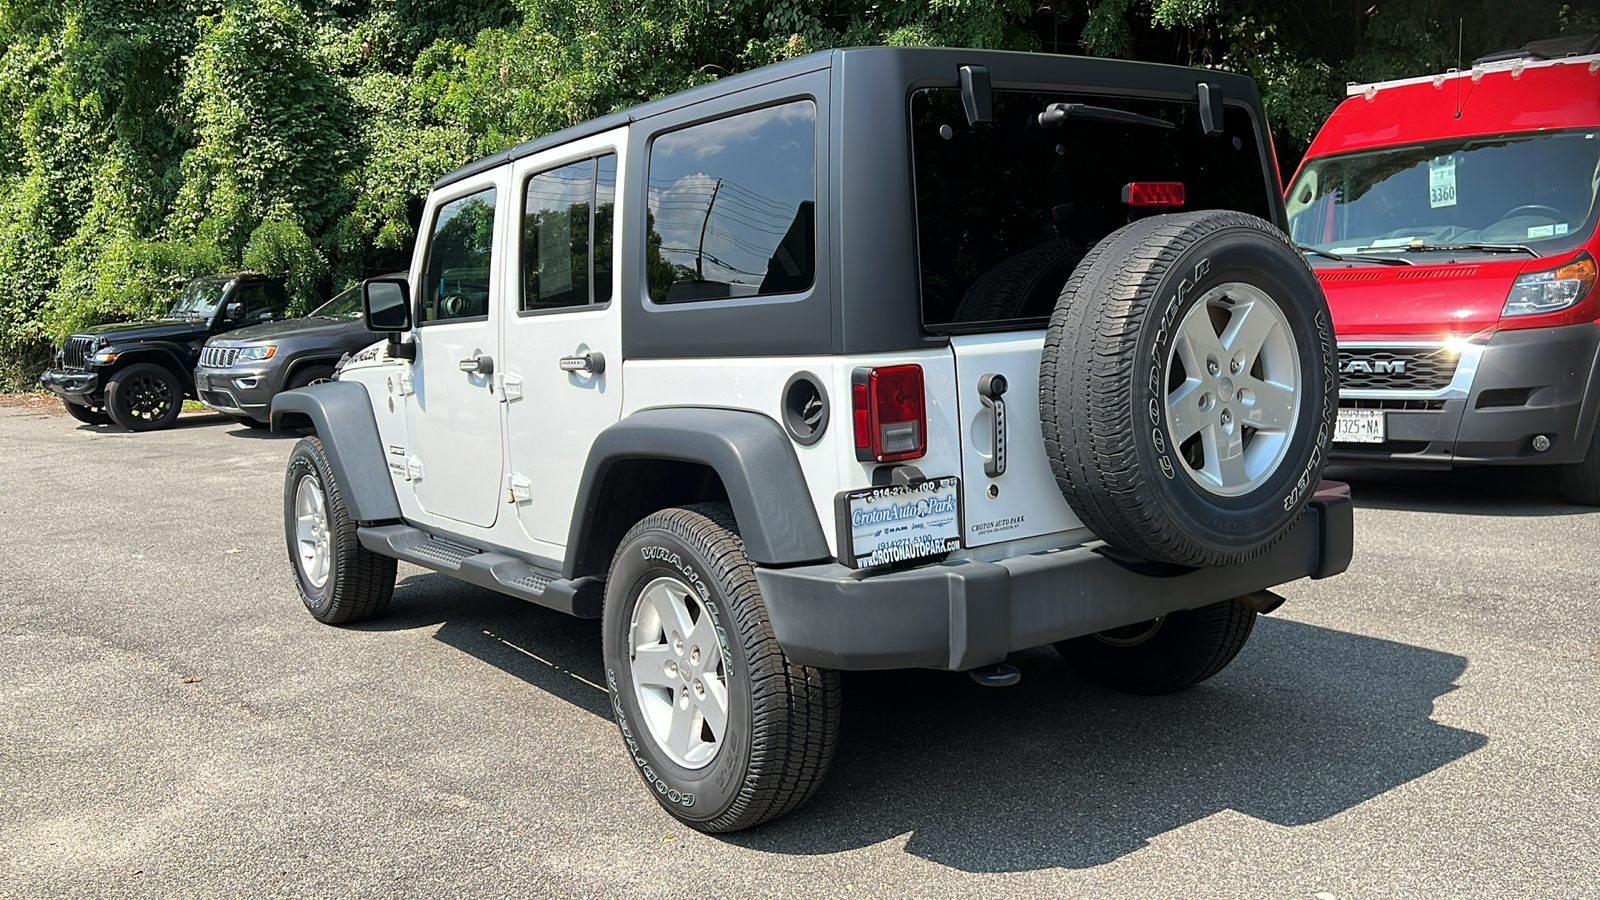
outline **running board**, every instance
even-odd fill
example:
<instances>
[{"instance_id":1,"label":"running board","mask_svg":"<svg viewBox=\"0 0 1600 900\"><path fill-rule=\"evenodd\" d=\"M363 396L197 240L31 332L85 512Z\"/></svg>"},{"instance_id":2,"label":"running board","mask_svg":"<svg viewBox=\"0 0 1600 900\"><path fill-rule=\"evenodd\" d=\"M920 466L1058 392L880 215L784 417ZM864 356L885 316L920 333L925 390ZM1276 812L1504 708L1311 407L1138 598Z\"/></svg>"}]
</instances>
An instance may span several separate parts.
<instances>
[{"instance_id":1,"label":"running board","mask_svg":"<svg viewBox=\"0 0 1600 900\"><path fill-rule=\"evenodd\" d=\"M464 581L581 618L600 618L604 592L604 580L590 576L567 580L554 571L535 566L503 553L479 550L436 537L414 527L398 524L357 528L358 540L367 550L451 575Z\"/></svg>"}]
</instances>

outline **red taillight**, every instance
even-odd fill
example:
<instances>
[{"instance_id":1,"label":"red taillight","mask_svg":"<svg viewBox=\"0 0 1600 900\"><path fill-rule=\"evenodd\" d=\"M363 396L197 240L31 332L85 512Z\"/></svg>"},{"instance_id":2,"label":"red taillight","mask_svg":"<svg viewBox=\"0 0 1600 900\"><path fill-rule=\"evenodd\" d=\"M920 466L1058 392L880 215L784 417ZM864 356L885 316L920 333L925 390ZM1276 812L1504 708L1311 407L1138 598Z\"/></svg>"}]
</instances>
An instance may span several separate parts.
<instances>
[{"instance_id":1,"label":"red taillight","mask_svg":"<svg viewBox=\"0 0 1600 900\"><path fill-rule=\"evenodd\" d=\"M1133 182L1124 186L1122 194L1123 203L1132 206L1181 206L1185 204L1185 188L1182 182Z\"/></svg>"},{"instance_id":2,"label":"red taillight","mask_svg":"<svg viewBox=\"0 0 1600 900\"><path fill-rule=\"evenodd\" d=\"M879 368L859 368L853 374L852 397L857 459L866 462L893 462L920 457L926 453L926 419L923 376L920 366L914 364Z\"/></svg>"}]
</instances>

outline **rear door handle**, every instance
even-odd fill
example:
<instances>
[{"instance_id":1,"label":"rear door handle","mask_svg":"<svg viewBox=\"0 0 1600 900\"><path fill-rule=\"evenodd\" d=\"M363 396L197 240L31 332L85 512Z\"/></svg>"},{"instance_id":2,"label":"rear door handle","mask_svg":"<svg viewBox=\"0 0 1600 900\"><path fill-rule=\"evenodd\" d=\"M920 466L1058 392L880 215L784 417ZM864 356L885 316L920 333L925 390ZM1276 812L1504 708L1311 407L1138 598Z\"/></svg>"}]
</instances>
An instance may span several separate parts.
<instances>
[{"instance_id":1,"label":"rear door handle","mask_svg":"<svg viewBox=\"0 0 1600 900\"><path fill-rule=\"evenodd\" d=\"M567 356L561 358L559 362L560 369L567 372L585 372L598 375L605 371L605 362L603 354L599 352L589 352L581 355Z\"/></svg>"},{"instance_id":2,"label":"rear door handle","mask_svg":"<svg viewBox=\"0 0 1600 900\"><path fill-rule=\"evenodd\" d=\"M459 360L460 371L488 376L494 373L494 362L492 356L481 354L470 358Z\"/></svg>"}]
</instances>

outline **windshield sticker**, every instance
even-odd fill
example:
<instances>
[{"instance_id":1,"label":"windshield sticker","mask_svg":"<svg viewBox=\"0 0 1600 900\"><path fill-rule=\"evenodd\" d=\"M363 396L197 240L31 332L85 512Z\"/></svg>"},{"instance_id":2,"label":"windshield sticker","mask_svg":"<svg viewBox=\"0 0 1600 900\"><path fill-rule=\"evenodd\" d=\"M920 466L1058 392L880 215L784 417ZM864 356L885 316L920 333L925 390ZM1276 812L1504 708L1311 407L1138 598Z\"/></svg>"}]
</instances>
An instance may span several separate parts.
<instances>
[{"instance_id":1,"label":"windshield sticker","mask_svg":"<svg viewBox=\"0 0 1600 900\"><path fill-rule=\"evenodd\" d=\"M1455 159L1452 154L1428 160L1429 178L1429 199L1431 208L1455 206L1457 201L1456 186Z\"/></svg>"},{"instance_id":2,"label":"windshield sticker","mask_svg":"<svg viewBox=\"0 0 1600 900\"><path fill-rule=\"evenodd\" d=\"M1383 248L1400 247L1405 246L1420 239L1414 236L1406 236L1408 237L1374 239L1368 246L1374 248Z\"/></svg>"},{"instance_id":3,"label":"windshield sticker","mask_svg":"<svg viewBox=\"0 0 1600 900\"><path fill-rule=\"evenodd\" d=\"M1560 223L1537 226L1531 226L1527 228L1526 238L1545 238L1555 236L1564 235L1569 232L1569 223Z\"/></svg>"}]
</instances>

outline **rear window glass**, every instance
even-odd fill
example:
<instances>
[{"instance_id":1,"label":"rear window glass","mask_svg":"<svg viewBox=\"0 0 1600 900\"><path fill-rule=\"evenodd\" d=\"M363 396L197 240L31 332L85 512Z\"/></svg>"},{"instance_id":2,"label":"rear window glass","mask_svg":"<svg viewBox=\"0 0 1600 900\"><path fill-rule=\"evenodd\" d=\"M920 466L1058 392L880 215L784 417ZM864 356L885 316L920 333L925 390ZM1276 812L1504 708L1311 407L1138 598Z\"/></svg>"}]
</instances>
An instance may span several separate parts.
<instances>
[{"instance_id":1,"label":"rear window glass","mask_svg":"<svg viewBox=\"0 0 1600 900\"><path fill-rule=\"evenodd\" d=\"M1124 201L1124 187L1133 182L1182 182L1186 204L1177 210L1232 209L1271 219L1273 200L1252 118L1243 108L1226 107L1222 135L1204 135L1197 103L1042 92L995 91L993 126L969 127L958 90L933 88L913 94L911 109L924 326L930 329L967 331L1036 325L1048 317L1065 281L1088 248L1150 207L1131 209ZM1041 128L1037 118L1051 103L1072 103L1132 113L1171 124L1170 130L1154 124L1070 119L1053 128Z\"/></svg>"},{"instance_id":2,"label":"rear window glass","mask_svg":"<svg viewBox=\"0 0 1600 900\"><path fill-rule=\"evenodd\" d=\"M807 100L737 114L656 137L650 149L647 251L647 275L650 298L657 303L721 300L740 297L801 292L810 288L815 278L816 104Z\"/></svg>"}]
</instances>

